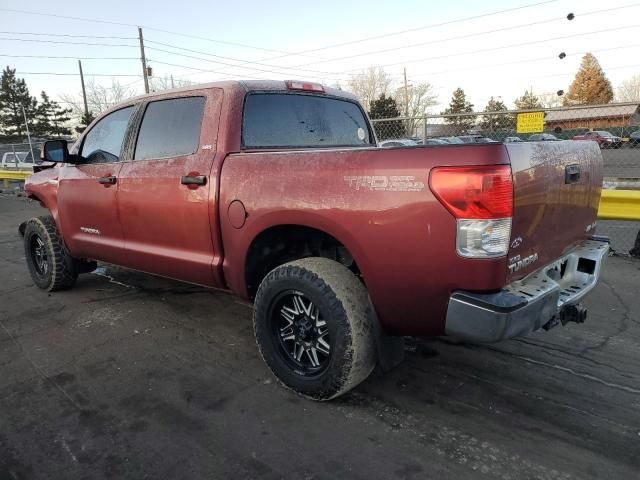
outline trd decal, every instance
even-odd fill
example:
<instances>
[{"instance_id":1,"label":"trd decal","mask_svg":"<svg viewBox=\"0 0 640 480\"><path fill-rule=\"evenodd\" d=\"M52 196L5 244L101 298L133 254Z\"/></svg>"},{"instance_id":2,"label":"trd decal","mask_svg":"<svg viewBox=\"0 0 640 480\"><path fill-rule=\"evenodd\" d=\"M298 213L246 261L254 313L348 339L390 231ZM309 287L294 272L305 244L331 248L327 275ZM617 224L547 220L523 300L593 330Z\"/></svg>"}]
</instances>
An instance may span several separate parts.
<instances>
[{"instance_id":1,"label":"trd decal","mask_svg":"<svg viewBox=\"0 0 640 480\"><path fill-rule=\"evenodd\" d=\"M85 233L97 235L101 235L101 233L98 229L86 227L82 227L81 225L80 230Z\"/></svg>"},{"instance_id":2,"label":"trd decal","mask_svg":"<svg viewBox=\"0 0 640 480\"><path fill-rule=\"evenodd\" d=\"M344 176L344 180L351 189L358 190L410 192L424 191L425 186L423 182L415 180L415 176L368 176Z\"/></svg>"}]
</instances>

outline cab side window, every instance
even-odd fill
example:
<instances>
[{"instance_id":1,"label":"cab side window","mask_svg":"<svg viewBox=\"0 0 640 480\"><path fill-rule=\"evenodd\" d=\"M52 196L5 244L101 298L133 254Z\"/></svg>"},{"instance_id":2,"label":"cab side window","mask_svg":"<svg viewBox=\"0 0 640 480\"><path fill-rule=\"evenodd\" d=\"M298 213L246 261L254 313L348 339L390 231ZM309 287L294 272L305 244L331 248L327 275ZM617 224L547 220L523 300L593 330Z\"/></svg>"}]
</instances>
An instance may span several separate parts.
<instances>
[{"instance_id":1,"label":"cab side window","mask_svg":"<svg viewBox=\"0 0 640 480\"><path fill-rule=\"evenodd\" d=\"M179 98L150 102L147 107L142 121L136 144L134 160L160 159L194 154L198 149L205 102L205 97L183 97Z\"/></svg>"},{"instance_id":2,"label":"cab side window","mask_svg":"<svg viewBox=\"0 0 640 480\"><path fill-rule=\"evenodd\" d=\"M109 114L100 120L85 136L80 154L83 159L83 163L109 163L118 162L120 157L124 138L129 120L133 111L134 107L130 106L116 111Z\"/></svg>"}]
</instances>

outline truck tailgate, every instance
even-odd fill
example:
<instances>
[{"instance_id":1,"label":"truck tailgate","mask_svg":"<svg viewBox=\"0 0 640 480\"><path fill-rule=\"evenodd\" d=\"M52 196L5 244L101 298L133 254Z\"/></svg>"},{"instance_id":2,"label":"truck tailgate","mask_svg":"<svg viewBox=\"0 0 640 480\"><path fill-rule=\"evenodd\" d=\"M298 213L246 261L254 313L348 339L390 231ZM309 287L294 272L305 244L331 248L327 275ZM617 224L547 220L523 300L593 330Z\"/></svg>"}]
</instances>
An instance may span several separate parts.
<instances>
[{"instance_id":1,"label":"truck tailgate","mask_svg":"<svg viewBox=\"0 0 640 480\"><path fill-rule=\"evenodd\" d=\"M514 186L514 205L510 247L507 258L508 282L519 279L560 257L577 243L593 234L602 185L602 155L596 142L558 141L552 142L511 143L506 145L511 162Z\"/></svg>"}]
</instances>

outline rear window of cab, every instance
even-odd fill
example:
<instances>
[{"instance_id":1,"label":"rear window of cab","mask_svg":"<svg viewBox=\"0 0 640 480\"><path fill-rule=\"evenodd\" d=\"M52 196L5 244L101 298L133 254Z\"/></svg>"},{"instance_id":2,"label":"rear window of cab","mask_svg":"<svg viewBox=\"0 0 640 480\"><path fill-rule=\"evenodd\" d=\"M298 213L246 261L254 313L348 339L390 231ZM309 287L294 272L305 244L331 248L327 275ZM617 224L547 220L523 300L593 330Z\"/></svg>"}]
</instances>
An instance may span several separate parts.
<instances>
[{"instance_id":1,"label":"rear window of cab","mask_svg":"<svg viewBox=\"0 0 640 480\"><path fill-rule=\"evenodd\" d=\"M273 93L249 93L245 99L242 128L242 145L244 149L307 148L348 147L363 147L375 145L374 140L363 112L357 103L333 97L309 94Z\"/></svg>"}]
</instances>

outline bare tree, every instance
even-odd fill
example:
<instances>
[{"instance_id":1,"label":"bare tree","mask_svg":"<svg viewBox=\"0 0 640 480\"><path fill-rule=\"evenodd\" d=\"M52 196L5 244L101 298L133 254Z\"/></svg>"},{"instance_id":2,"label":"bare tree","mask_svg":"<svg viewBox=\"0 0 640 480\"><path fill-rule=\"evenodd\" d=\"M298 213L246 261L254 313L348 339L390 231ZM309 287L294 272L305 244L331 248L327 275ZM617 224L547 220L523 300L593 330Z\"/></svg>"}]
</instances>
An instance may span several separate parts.
<instances>
[{"instance_id":1,"label":"bare tree","mask_svg":"<svg viewBox=\"0 0 640 480\"><path fill-rule=\"evenodd\" d=\"M437 96L434 92L433 86L428 83L423 83L416 85L408 86L406 98L408 101L408 105L405 105L405 90L404 86L397 88L395 92L395 99L398 105L405 106L402 110L406 110L408 116L413 118L406 121L406 130L411 135L418 135L417 129L422 120L414 117L423 117L427 109L437 104Z\"/></svg>"},{"instance_id":2,"label":"bare tree","mask_svg":"<svg viewBox=\"0 0 640 480\"><path fill-rule=\"evenodd\" d=\"M130 85L122 85L117 79L112 79L110 87L98 84L92 79L86 83L87 102L89 110L95 115L99 114L127 99L138 94L138 91ZM81 92L77 94L63 94L59 95L62 101L69 105L75 118L80 119L84 113L84 106Z\"/></svg>"},{"instance_id":3,"label":"bare tree","mask_svg":"<svg viewBox=\"0 0 640 480\"><path fill-rule=\"evenodd\" d=\"M640 102L640 75L634 75L621 83L616 92L616 100L620 102Z\"/></svg>"},{"instance_id":4,"label":"bare tree","mask_svg":"<svg viewBox=\"0 0 640 480\"><path fill-rule=\"evenodd\" d=\"M547 93L543 93L537 95L541 103L544 108L551 108L558 107L562 106L563 101L563 97L554 92L548 92Z\"/></svg>"},{"instance_id":5,"label":"bare tree","mask_svg":"<svg viewBox=\"0 0 640 480\"><path fill-rule=\"evenodd\" d=\"M389 89L392 81L390 75L385 72L384 68L371 66L360 74L352 75L349 81L349 90L356 95L366 110L371 109L371 102L378 98L383 94L387 95Z\"/></svg>"},{"instance_id":6,"label":"bare tree","mask_svg":"<svg viewBox=\"0 0 640 480\"><path fill-rule=\"evenodd\" d=\"M150 78L150 87L151 91L159 91L189 86L195 84L191 80L175 78L166 74L162 77L154 77Z\"/></svg>"}]
</instances>

